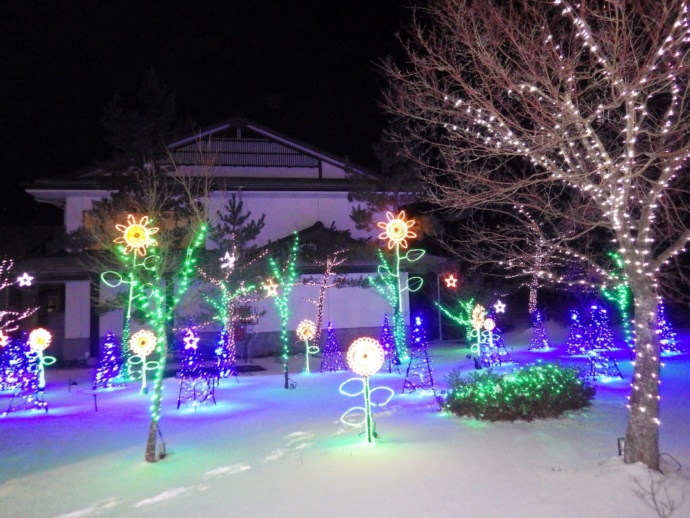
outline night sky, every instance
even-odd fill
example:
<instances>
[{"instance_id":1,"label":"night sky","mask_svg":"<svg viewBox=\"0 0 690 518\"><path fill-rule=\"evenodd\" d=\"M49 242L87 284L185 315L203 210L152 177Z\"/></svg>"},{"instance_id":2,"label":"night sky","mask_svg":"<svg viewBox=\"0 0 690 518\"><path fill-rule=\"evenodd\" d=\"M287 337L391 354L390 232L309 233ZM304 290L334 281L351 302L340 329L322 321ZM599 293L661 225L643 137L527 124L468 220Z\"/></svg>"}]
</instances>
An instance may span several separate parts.
<instances>
[{"instance_id":1,"label":"night sky","mask_svg":"<svg viewBox=\"0 0 690 518\"><path fill-rule=\"evenodd\" d=\"M378 104L384 80L376 66L383 57L400 50L395 35L410 20L409 0L301 0L109 1L51 1L15 0L0 2L0 79L1 109L0 139L2 178L0 225L55 223L56 212L42 210L18 187L33 178L58 176L82 169L110 156L99 121L106 105L119 90L127 106L133 105L146 70L153 67L168 91L175 92L180 118L202 127L239 114L320 148L374 168L378 165L371 148L380 137L386 118Z\"/></svg>"}]
</instances>

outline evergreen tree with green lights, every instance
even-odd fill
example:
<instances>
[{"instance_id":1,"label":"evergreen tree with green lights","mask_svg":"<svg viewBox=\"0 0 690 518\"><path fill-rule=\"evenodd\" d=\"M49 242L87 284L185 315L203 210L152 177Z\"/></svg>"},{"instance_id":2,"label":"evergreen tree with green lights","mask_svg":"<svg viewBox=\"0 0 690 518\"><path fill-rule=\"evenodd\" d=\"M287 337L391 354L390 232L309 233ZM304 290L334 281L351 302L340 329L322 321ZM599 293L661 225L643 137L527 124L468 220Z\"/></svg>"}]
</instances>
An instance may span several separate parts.
<instances>
[{"instance_id":1,"label":"evergreen tree with green lights","mask_svg":"<svg viewBox=\"0 0 690 518\"><path fill-rule=\"evenodd\" d=\"M257 219L250 219L252 211L245 211L243 201L232 194L222 211L218 211L218 223L211 228L210 235L211 239L218 244L221 257L207 260L203 268L199 268L199 274L215 288L213 294L206 294L205 299L213 309L214 317L221 325L220 339L216 352L215 362L222 378L237 375L236 362L237 349L236 332L240 316L240 308L262 298L260 279L265 276L264 258L267 252L258 252L253 244L265 226L265 213Z\"/></svg>"}]
</instances>

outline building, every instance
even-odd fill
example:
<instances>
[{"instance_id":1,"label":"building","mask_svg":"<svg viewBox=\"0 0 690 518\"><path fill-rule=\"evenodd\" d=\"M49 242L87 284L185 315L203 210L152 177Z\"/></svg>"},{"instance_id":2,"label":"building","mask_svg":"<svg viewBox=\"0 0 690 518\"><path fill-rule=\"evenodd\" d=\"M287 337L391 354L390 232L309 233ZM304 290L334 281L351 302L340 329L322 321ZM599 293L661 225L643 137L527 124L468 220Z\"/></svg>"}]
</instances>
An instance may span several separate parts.
<instances>
[{"instance_id":1,"label":"building","mask_svg":"<svg viewBox=\"0 0 690 518\"><path fill-rule=\"evenodd\" d=\"M350 231L353 238L377 237L378 232L369 234L357 230L349 217L352 207L347 198L352 183L346 174L346 167L366 176L371 173L342 159L245 119L235 118L212 126L167 146L177 170L187 175L208 174L215 182L208 201L210 216L214 216L233 194L242 200L245 208L257 216L266 214L266 225L258 239L259 246L286 238L296 231L327 232L330 227ZM38 290L49 285L63 300L53 318L54 344L53 355L68 361L97 356L101 340L110 328L118 335L122 327L122 310L99 314L92 301L102 299L109 288L100 283L97 272L85 271L76 254L65 253L27 261L21 267L32 270ZM98 200L117 190L121 178L105 169L94 169L67 177L37 180L26 189L37 201L56 205L64 211L64 226L68 233L84 225L85 212ZM357 334L378 335L383 315L392 309L376 291L355 286L329 290L324 309L324 328L331 319L336 328L346 330L348 338ZM269 302L260 302L257 310L261 313L257 354L278 346L279 318ZM302 318L314 319L315 305L308 301L318 289L312 285L302 285L293 290L291 302L293 315L290 325L293 330ZM354 278L374 273L377 267L373 262L345 265L342 272ZM303 275L319 275L313 269ZM187 316L181 310L180 321Z\"/></svg>"}]
</instances>

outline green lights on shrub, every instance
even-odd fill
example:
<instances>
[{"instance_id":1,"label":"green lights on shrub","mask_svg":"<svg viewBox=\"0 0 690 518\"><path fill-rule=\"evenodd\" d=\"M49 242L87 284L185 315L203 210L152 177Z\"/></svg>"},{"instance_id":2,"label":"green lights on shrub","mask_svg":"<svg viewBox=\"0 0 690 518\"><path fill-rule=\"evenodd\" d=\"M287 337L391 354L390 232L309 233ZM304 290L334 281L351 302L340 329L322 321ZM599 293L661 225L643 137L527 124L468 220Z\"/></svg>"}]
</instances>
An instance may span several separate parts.
<instances>
[{"instance_id":1,"label":"green lights on shrub","mask_svg":"<svg viewBox=\"0 0 690 518\"><path fill-rule=\"evenodd\" d=\"M577 410L589 405L595 394L595 388L581 378L577 369L567 368L551 363L541 363L519 368L509 374L500 375L491 371L473 372L464 378L458 369L452 370L446 378L450 390L445 403L445 409L460 416L467 416L489 421L506 420L510 421L519 420L531 421L538 418L556 417L568 410Z\"/></svg>"}]
</instances>

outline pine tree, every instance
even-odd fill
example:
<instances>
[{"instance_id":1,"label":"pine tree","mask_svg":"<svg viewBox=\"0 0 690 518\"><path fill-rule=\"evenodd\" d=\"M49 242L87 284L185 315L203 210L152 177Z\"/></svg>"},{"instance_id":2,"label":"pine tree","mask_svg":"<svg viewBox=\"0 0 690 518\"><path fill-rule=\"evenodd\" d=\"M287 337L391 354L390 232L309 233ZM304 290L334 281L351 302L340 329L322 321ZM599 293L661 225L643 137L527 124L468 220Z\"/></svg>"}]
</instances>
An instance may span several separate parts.
<instances>
[{"instance_id":1,"label":"pine tree","mask_svg":"<svg viewBox=\"0 0 690 518\"><path fill-rule=\"evenodd\" d=\"M401 363L397 353L397 349L395 343L395 339L391 331L388 315L384 314L382 327L381 330L379 342L384 350L385 358L385 363L387 361L389 373L391 373L394 368L400 373L399 365Z\"/></svg>"},{"instance_id":2,"label":"pine tree","mask_svg":"<svg viewBox=\"0 0 690 518\"><path fill-rule=\"evenodd\" d=\"M326 371L331 372L342 370L346 371L347 367L343 358L339 340L336 335L332 322L329 322L327 329L327 336L326 343L323 349L323 358L321 364L320 371L322 372Z\"/></svg>"},{"instance_id":3,"label":"pine tree","mask_svg":"<svg viewBox=\"0 0 690 518\"><path fill-rule=\"evenodd\" d=\"M102 347L97 370L93 383L93 389L104 388L108 388L124 384L120 377L122 366L122 361L120 351L120 347L112 330L108 330Z\"/></svg>"},{"instance_id":4,"label":"pine tree","mask_svg":"<svg viewBox=\"0 0 690 518\"><path fill-rule=\"evenodd\" d=\"M423 390L432 390L436 396L436 389L428 354L428 342L425 330L420 316L415 316L414 323L411 334L410 357L402 392L408 391L413 392L418 389Z\"/></svg>"},{"instance_id":5,"label":"pine tree","mask_svg":"<svg viewBox=\"0 0 690 518\"><path fill-rule=\"evenodd\" d=\"M681 351L678 346L677 340L677 336L670 322L667 320L664 302L660 302L658 308L658 330L661 347L661 352L667 354L676 353L680 353Z\"/></svg>"},{"instance_id":6,"label":"pine tree","mask_svg":"<svg viewBox=\"0 0 690 518\"><path fill-rule=\"evenodd\" d=\"M610 324L608 313L606 309L594 303L590 308L586 331L586 339L589 348L601 350L610 350L614 348L613 333Z\"/></svg>"},{"instance_id":7,"label":"pine tree","mask_svg":"<svg viewBox=\"0 0 690 518\"><path fill-rule=\"evenodd\" d=\"M570 315L570 326L569 333L566 344L566 354L571 355L578 355L585 354L587 350L585 339L585 329L582 322L580 312L576 310L571 310Z\"/></svg>"},{"instance_id":8,"label":"pine tree","mask_svg":"<svg viewBox=\"0 0 690 518\"><path fill-rule=\"evenodd\" d=\"M533 332L528 350L545 349L549 349L550 345L545 329L543 316L541 311L535 310L532 315L533 319Z\"/></svg>"}]
</instances>

